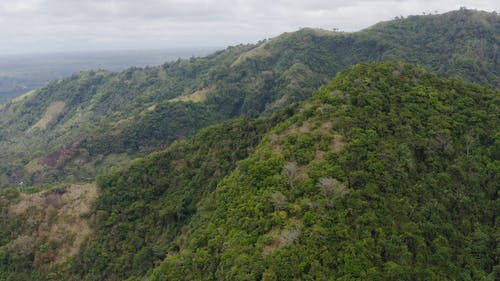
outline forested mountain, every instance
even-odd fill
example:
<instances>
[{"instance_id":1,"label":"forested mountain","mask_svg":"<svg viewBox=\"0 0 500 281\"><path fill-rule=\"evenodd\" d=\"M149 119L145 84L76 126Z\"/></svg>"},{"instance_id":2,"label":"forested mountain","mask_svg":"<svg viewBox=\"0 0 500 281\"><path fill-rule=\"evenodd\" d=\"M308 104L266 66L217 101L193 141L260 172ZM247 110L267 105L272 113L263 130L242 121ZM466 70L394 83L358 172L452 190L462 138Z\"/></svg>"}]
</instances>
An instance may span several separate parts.
<instances>
[{"instance_id":1,"label":"forested mountain","mask_svg":"<svg viewBox=\"0 0 500 281\"><path fill-rule=\"evenodd\" d=\"M498 263L498 234L499 132L500 92L453 80L444 80L411 65L383 63L357 66L339 75L299 108L296 115L272 129L248 158L238 163L236 167L198 207L198 212L185 230L185 234L177 239L164 260L150 275L151 280L497 280L500 275ZM125 174L108 176L101 186L105 189L119 187L121 182L134 178L131 170Z\"/></svg>"},{"instance_id":2,"label":"forested mountain","mask_svg":"<svg viewBox=\"0 0 500 281\"><path fill-rule=\"evenodd\" d=\"M342 33L308 28L250 45L234 46L206 57L167 63L160 67L134 68L118 73L102 71L83 72L55 82L0 107L0 185L16 187L0 189L0 280L498 280L500 276L498 238L500 133L498 129L500 106L498 49L500 24L497 14L462 9L442 15L414 16L382 23L357 33Z\"/></svg>"},{"instance_id":3,"label":"forested mountain","mask_svg":"<svg viewBox=\"0 0 500 281\"><path fill-rule=\"evenodd\" d=\"M166 150L132 162L122 169L114 169L97 180L101 193L86 216L93 230L76 255L59 265L53 253L58 250L58 244L49 238L40 241L16 238L3 247L3 273L13 281L36 275L41 281L48 277L63 280L140 280L145 276L150 280L331 280L496 280L499 276L497 240L498 231L498 158L500 154L498 135L500 96L498 91L452 79L441 79L419 67L401 63L378 63L356 66L340 74L330 83L301 104L275 113L273 117L256 119L243 118L205 129L191 140L178 142ZM9 220L4 229L23 229ZM24 248L24 256L17 253Z\"/></svg>"},{"instance_id":4,"label":"forested mountain","mask_svg":"<svg viewBox=\"0 0 500 281\"><path fill-rule=\"evenodd\" d=\"M31 184L47 184L57 182L77 182L94 179L96 174L118 163L125 163L131 159L166 147L174 140L188 136L208 125L241 115L256 117L308 97L314 89L325 83L338 72L356 63L383 60L401 60L420 64L429 70L445 76L454 76L495 88L500 87L498 50L500 20L496 14L467 10L461 10L441 15L415 16L382 23L357 33L342 33L311 29L304 29L261 42L255 45L243 45L229 48L206 57L167 63L159 67L134 68L118 73L102 71L83 72L52 83L12 102L0 107L0 156L3 160L0 164L0 185Z\"/></svg>"},{"instance_id":5,"label":"forested mountain","mask_svg":"<svg viewBox=\"0 0 500 281\"><path fill-rule=\"evenodd\" d=\"M41 192L36 200L41 201L33 203L31 198L11 188L0 190L0 209L7 219L0 220L0 234L2 245L0 249L0 280L28 280L35 277L42 280L48 277L45 272L52 269L52 276L61 280L81 280L84 275L86 280L102 280L110 277L122 279L126 276L133 274L142 275L165 255L164 248L170 246L170 241L179 235L182 226L186 225L196 210L198 202L213 191L220 180L229 174L234 168L236 161L246 158L259 143L263 135L275 125L290 117L294 112L293 107L273 117L255 120L243 118L233 120L203 130L190 140L176 143L164 152L154 153L143 159L134 160L127 171L113 170L111 174L124 175L131 171L137 178L122 187L102 190L89 215L88 204L83 204L95 195L92 188L87 187L88 194L83 194L68 204L66 198L75 193L79 194L80 186L66 186ZM83 225L90 220L96 234L84 244L84 249L72 263L72 270L60 265L73 255L67 253L60 258L61 248L74 245L77 250L80 246L79 236L72 233L59 234L63 239L56 239L48 234L63 226ZM70 222L67 221L68 212L64 205L82 206L77 209L81 218L70 217ZM120 209L134 217L125 216L110 213ZM131 251L132 241L140 252ZM136 217L138 208L142 210L141 217ZM105 183L108 175L99 180ZM108 247L115 249L104 254ZM43 209L54 210L45 213ZM137 166L141 169L133 171ZM171 187L166 191L165 186Z\"/></svg>"},{"instance_id":6,"label":"forested mountain","mask_svg":"<svg viewBox=\"0 0 500 281\"><path fill-rule=\"evenodd\" d=\"M162 264L150 275L153 280L325 280L332 277L341 280L494 280L498 275L498 257L495 253L498 205L498 130L500 98L499 92L454 80L443 80L416 67L404 64L358 65L342 74L294 111L294 115L270 130L253 153L234 167L225 168L227 175L219 178L207 167L218 167L205 159L200 170L210 177L203 179L188 172L197 165L187 156L173 157L175 148L136 163L129 168L103 176L98 182L103 193L94 210L102 216L96 220L96 233L83 248L74 266L89 280L124 278L133 273L142 273L163 258ZM221 129L213 128L200 135L203 140L214 139L211 149L237 152L232 144L205 135ZM189 222L180 234L173 235L179 228L176 224ZM242 158L219 157L218 164ZM250 137L230 136L239 142ZM101 268L96 275L87 275L95 268ZM201 180L203 188L191 185ZM143 245L145 239L152 241Z\"/></svg>"}]
</instances>

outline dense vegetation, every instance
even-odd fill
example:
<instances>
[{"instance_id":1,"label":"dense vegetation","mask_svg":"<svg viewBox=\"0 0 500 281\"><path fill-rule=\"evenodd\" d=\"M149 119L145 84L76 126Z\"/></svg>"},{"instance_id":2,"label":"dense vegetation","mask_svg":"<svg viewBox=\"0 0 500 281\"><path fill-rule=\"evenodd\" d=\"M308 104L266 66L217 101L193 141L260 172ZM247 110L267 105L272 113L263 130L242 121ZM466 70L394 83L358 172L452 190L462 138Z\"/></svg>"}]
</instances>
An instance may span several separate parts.
<instances>
[{"instance_id":1,"label":"dense vegetation","mask_svg":"<svg viewBox=\"0 0 500 281\"><path fill-rule=\"evenodd\" d=\"M181 227L187 224L194 213L198 202L213 191L218 182L232 171L237 161L246 158L253 150L264 134L276 124L291 116L295 109L291 107L272 117L255 120L240 118L202 130L197 136L190 140L177 142L165 151L152 154L145 158L133 161L128 168L120 170L116 169L98 180L101 190L100 196L95 203L93 212L86 217L92 217L91 222L95 232L91 239L84 244L84 249L74 262L71 270L63 272L64 268L58 268L62 275L52 274L52 278L84 280L122 279L131 275L141 276L156 263L160 262L173 245L171 240L179 235ZM46 265L55 266L49 261L37 262L36 248L41 245L33 245L27 250L28 256L16 257L12 245L20 244L16 239L20 229L26 229L25 225L19 222L20 218L10 215L7 211L8 202L15 202L15 197L19 196L19 191L10 188L4 190L0 207L8 220L3 220L0 249L11 249L5 252L3 272L11 279L25 280L26 274L32 274L31 278L45 279L48 270L55 271Z\"/></svg>"},{"instance_id":2,"label":"dense vegetation","mask_svg":"<svg viewBox=\"0 0 500 281\"><path fill-rule=\"evenodd\" d=\"M450 280L498 280L498 227L499 139L499 92L454 80L443 80L418 68L403 64L358 65L342 74L308 101L302 104L300 112L271 131L251 156L238 164L236 169L219 184L214 194L205 199L189 228L187 238L177 240L178 250L173 249L162 264L151 275L152 280Z\"/></svg>"},{"instance_id":3,"label":"dense vegetation","mask_svg":"<svg viewBox=\"0 0 500 281\"><path fill-rule=\"evenodd\" d=\"M329 84L299 106L276 114L272 119L239 119L202 130L193 140L178 142L165 151L134 161L126 168L113 170L99 179L101 194L93 208L93 232L78 254L55 278L79 280L140 280L144 275L153 280L314 280L476 280L496 280L499 276L497 241L498 185L500 147L498 137L500 92L454 79L440 79L418 67L400 63L381 63L357 66L340 74Z\"/></svg>"},{"instance_id":4,"label":"dense vegetation","mask_svg":"<svg viewBox=\"0 0 500 281\"><path fill-rule=\"evenodd\" d=\"M103 71L83 72L50 84L0 108L0 186L16 184L21 188L0 188L0 280L452 280L500 280L498 238L500 133L498 129L500 108L498 56L499 20L497 14L463 10L444 14L395 19L352 34L305 29L252 45L231 47L207 57L166 63L160 67L134 68L118 73ZM99 197L92 197L93 184L67 184L78 182L93 182L98 173ZM74 244L77 236L60 230L80 228L85 241ZM355 63L399 59L422 64L418 66L401 62ZM29 184L50 184L43 193ZM72 250L60 258L63 248ZM448 78L439 78L428 69Z\"/></svg>"},{"instance_id":5,"label":"dense vegetation","mask_svg":"<svg viewBox=\"0 0 500 281\"><path fill-rule=\"evenodd\" d=\"M389 50L382 55L381 60L400 60L408 62L421 64L431 71L447 77L460 77L463 81L476 82L496 89L500 88L500 59L498 55L498 44L500 40L499 30L500 26L499 16L495 13L480 12L462 9L461 10L440 15L412 16L378 24L364 31L371 37L383 42L384 46L399 46Z\"/></svg>"},{"instance_id":6,"label":"dense vegetation","mask_svg":"<svg viewBox=\"0 0 500 281\"><path fill-rule=\"evenodd\" d=\"M74 264L73 273L85 280L123 279L131 275L141 276L154 265L160 262L173 247L172 240L179 235L181 228L188 223L195 212L198 202L213 191L220 180L232 171L237 161L246 158L263 136L273 125L287 117L294 110L291 108L277 117L254 120L248 119L239 119L205 129L190 141L179 142L163 152L153 154L143 159L133 161L129 168L112 172L97 179L102 193L95 205L95 220L94 225L95 233L87 243Z\"/></svg>"},{"instance_id":7,"label":"dense vegetation","mask_svg":"<svg viewBox=\"0 0 500 281\"><path fill-rule=\"evenodd\" d=\"M324 84L339 71L359 62L386 60L402 60L420 64L427 69L445 76L455 76L495 88L499 87L499 59L497 55L500 21L496 14L462 9L442 15L416 16L386 22L356 33L343 33L311 29L304 29L251 45L235 46L203 58L195 58L168 63L158 67L134 68L118 73L99 71L83 72L62 80L53 82L20 101L9 103L0 107L0 155L3 160L0 164L0 186L23 183L36 184L59 182L76 182L94 178L99 172L106 171L114 163L125 163L134 158L168 146L172 140L191 136L202 127L241 115L255 117L271 113L276 109L309 97L312 91ZM200 120L189 117L200 114Z\"/></svg>"}]
</instances>

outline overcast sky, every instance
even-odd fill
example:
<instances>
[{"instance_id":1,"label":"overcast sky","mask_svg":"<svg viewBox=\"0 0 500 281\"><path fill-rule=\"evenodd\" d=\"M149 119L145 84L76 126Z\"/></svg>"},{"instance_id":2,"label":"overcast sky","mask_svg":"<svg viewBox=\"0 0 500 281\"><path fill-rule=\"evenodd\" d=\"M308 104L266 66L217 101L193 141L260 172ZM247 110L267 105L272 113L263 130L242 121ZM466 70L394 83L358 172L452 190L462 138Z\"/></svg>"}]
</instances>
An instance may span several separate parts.
<instances>
[{"instance_id":1,"label":"overcast sky","mask_svg":"<svg viewBox=\"0 0 500 281\"><path fill-rule=\"evenodd\" d=\"M390 20L396 16L451 11L463 6L475 9L500 12L500 0L470 0L466 1L444 0L253 0L247 0L0 0L0 53L19 53L125 49L152 49L186 47L221 47L243 43L253 43L261 39L273 37L287 31L294 31L301 27L318 27L328 29L337 28L343 31L356 31L383 20Z\"/></svg>"}]
</instances>

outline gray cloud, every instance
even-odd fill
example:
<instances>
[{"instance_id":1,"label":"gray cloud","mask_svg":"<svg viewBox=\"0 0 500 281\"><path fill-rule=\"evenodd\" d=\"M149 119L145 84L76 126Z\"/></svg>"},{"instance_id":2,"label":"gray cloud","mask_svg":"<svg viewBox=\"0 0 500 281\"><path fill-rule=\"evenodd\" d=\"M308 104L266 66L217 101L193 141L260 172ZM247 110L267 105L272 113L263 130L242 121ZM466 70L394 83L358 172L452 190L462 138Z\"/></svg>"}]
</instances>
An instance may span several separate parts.
<instances>
[{"instance_id":1,"label":"gray cloud","mask_svg":"<svg viewBox=\"0 0 500 281\"><path fill-rule=\"evenodd\" d=\"M74 0L20 0L14 1L0 0L0 53L85 50L161 48L191 46L223 46L256 41L303 27L338 28L345 31L355 31L369 26L381 20L388 20L396 16L427 13L436 11L441 12L457 9L462 6L489 11L500 11L500 2L493 0L446 0L442 1L428 0L259 0L252 1L242 0Z\"/></svg>"}]
</instances>

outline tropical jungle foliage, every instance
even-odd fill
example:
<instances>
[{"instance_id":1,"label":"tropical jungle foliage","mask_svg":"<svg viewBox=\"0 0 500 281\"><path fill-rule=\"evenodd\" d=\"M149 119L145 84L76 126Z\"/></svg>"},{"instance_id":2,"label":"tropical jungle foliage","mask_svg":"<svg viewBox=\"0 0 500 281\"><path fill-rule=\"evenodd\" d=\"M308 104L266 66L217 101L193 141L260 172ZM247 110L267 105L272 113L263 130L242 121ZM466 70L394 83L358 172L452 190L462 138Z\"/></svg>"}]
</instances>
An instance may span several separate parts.
<instances>
[{"instance_id":1,"label":"tropical jungle foliage","mask_svg":"<svg viewBox=\"0 0 500 281\"><path fill-rule=\"evenodd\" d=\"M357 66L339 75L310 100L303 103L298 114L277 126L267 134L255 152L237 165L236 169L219 184L215 192L204 200L187 231L188 239L177 239L178 251L169 252L165 260L150 276L153 280L497 280L500 275L498 263L498 228L499 138L499 92L454 80L444 80L410 65L385 63Z\"/></svg>"},{"instance_id":2,"label":"tropical jungle foliage","mask_svg":"<svg viewBox=\"0 0 500 281\"><path fill-rule=\"evenodd\" d=\"M446 14L412 17L386 22L352 34L305 29L252 45L232 47L204 58L195 58L144 69L133 68L117 74L103 71L84 72L49 85L0 108L0 184L18 186L0 189L0 279L14 280L500 280L498 233L500 156L498 58L499 19L496 14L462 10ZM59 258L55 255L77 239L56 231L76 220L87 233L83 242L69 248L75 253ZM74 182L93 182L97 174L98 195L75 196L95 185ZM367 62L383 60L406 60L422 66L401 62ZM68 216L78 207L78 218Z\"/></svg>"}]
</instances>

